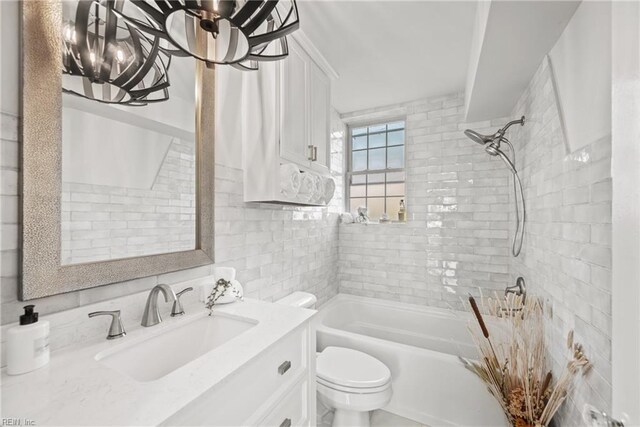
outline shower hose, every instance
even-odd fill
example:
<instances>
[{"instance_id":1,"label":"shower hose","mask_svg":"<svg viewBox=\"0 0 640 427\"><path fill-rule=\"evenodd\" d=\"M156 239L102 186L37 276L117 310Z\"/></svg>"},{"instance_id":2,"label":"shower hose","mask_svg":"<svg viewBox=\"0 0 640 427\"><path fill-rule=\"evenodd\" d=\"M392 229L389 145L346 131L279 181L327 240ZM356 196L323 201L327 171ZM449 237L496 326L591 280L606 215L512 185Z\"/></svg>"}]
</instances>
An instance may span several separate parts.
<instances>
[{"instance_id":1,"label":"shower hose","mask_svg":"<svg viewBox=\"0 0 640 427\"><path fill-rule=\"evenodd\" d=\"M513 256L516 257L520 254L522 248L524 233L524 229L526 217L526 210L522 183L516 169L513 172L513 187L516 221L516 231L513 237L511 252ZM502 140L507 144L510 149L511 159L510 159L515 168L515 152L511 143L505 138ZM522 216L520 216L519 204L522 206ZM518 190L519 188L520 204L518 201Z\"/></svg>"}]
</instances>

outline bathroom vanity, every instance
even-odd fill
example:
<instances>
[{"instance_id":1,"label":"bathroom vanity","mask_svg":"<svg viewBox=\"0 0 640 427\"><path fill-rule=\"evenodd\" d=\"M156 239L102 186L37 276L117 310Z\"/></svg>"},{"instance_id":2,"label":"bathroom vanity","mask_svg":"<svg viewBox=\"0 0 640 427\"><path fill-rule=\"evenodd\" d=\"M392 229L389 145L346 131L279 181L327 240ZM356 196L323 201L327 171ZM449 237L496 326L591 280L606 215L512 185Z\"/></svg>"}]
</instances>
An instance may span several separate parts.
<instances>
[{"instance_id":1,"label":"bathroom vanity","mask_svg":"<svg viewBox=\"0 0 640 427\"><path fill-rule=\"evenodd\" d=\"M50 364L38 370L19 376L2 375L3 390L2 403L3 417L31 420L38 425L223 425L315 426L315 335L308 322L315 311L248 299L234 304L215 306L212 318L201 302L185 304L185 316L169 317L167 313L162 323L149 328L127 325L128 333L124 338L112 340L98 337L53 352Z\"/></svg>"}]
</instances>

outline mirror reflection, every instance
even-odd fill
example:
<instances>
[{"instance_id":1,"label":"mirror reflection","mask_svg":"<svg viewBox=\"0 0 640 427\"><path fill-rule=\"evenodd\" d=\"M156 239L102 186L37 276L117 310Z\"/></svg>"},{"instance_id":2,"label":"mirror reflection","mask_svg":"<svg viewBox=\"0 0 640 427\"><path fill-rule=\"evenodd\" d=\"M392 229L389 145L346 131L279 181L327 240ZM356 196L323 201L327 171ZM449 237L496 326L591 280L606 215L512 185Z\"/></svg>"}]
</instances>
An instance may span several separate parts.
<instances>
[{"instance_id":1,"label":"mirror reflection","mask_svg":"<svg viewBox=\"0 0 640 427\"><path fill-rule=\"evenodd\" d=\"M142 38L136 30L95 4L93 9L82 11L76 2L63 2L63 35L65 42L65 66L82 70L75 75L63 74L62 145L61 264L75 264L191 250L196 246L195 60L191 57L165 56L154 39ZM105 82L128 73L141 78L133 84L129 93ZM140 55L155 56L157 65L146 70L139 68L137 59ZM75 32L75 21L87 18L89 33L80 37ZM154 89L142 100L131 102L144 89ZM86 46L78 46L76 40L87 40ZM106 55L108 49L117 49L115 55ZM170 83L170 97L166 89L166 83Z\"/></svg>"}]
</instances>

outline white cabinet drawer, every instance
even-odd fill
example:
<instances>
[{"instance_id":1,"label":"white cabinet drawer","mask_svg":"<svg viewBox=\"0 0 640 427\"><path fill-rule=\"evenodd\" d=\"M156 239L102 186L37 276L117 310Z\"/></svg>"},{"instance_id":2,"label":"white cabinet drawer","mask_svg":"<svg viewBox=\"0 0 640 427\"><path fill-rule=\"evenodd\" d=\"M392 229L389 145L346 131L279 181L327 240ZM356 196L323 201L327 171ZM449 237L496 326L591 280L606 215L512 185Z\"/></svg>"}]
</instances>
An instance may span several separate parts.
<instances>
[{"instance_id":1,"label":"white cabinet drawer","mask_svg":"<svg viewBox=\"0 0 640 427\"><path fill-rule=\"evenodd\" d=\"M305 377L294 386L281 400L278 404L259 424L259 426L270 427L298 427L306 425L308 420L308 398L308 378Z\"/></svg>"},{"instance_id":2,"label":"white cabinet drawer","mask_svg":"<svg viewBox=\"0 0 640 427\"><path fill-rule=\"evenodd\" d=\"M257 358L249 362L238 371L199 397L168 419L164 421L161 425L191 425L228 426L245 425L247 420L260 409L263 404L278 391L302 372L306 371L308 362L309 329L306 325L283 338Z\"/></svg>"}]
</instances>

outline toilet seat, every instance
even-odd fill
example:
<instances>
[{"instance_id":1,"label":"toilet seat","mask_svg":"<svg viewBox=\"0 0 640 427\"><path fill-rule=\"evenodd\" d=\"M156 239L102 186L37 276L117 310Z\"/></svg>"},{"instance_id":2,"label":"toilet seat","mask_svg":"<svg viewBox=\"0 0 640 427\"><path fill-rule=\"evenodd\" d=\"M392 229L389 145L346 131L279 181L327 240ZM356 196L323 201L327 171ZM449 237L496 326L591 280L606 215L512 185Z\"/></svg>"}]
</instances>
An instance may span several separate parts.
<instances>
[{"instance_id":1,"label":"toilet seat","mask_svg":"<svg viewBox=\"0 0 640 427\"><path fill-rule=\"evenodd\" d=\"M352 394L369 394L382 392L388 389L391 385L391 380L382 386L374 387L360 388L343 386L339 384L335 384L317 377L316 379L316 383L323 386L334 390Z\"/></svg>"},{"instance_id":2,"label":"toilet seat","mask_svg":"<svg viewBox=\"0 0 640 427\"><path fill-rule=\"evenodd\" d=\"M365 353L355 350L339 347L327 347L317 358L317 382L333 389L353 393L373 393L387 389L391 380L391 373L387 366L375 358Z\"/></svg>"}]
</instances>

